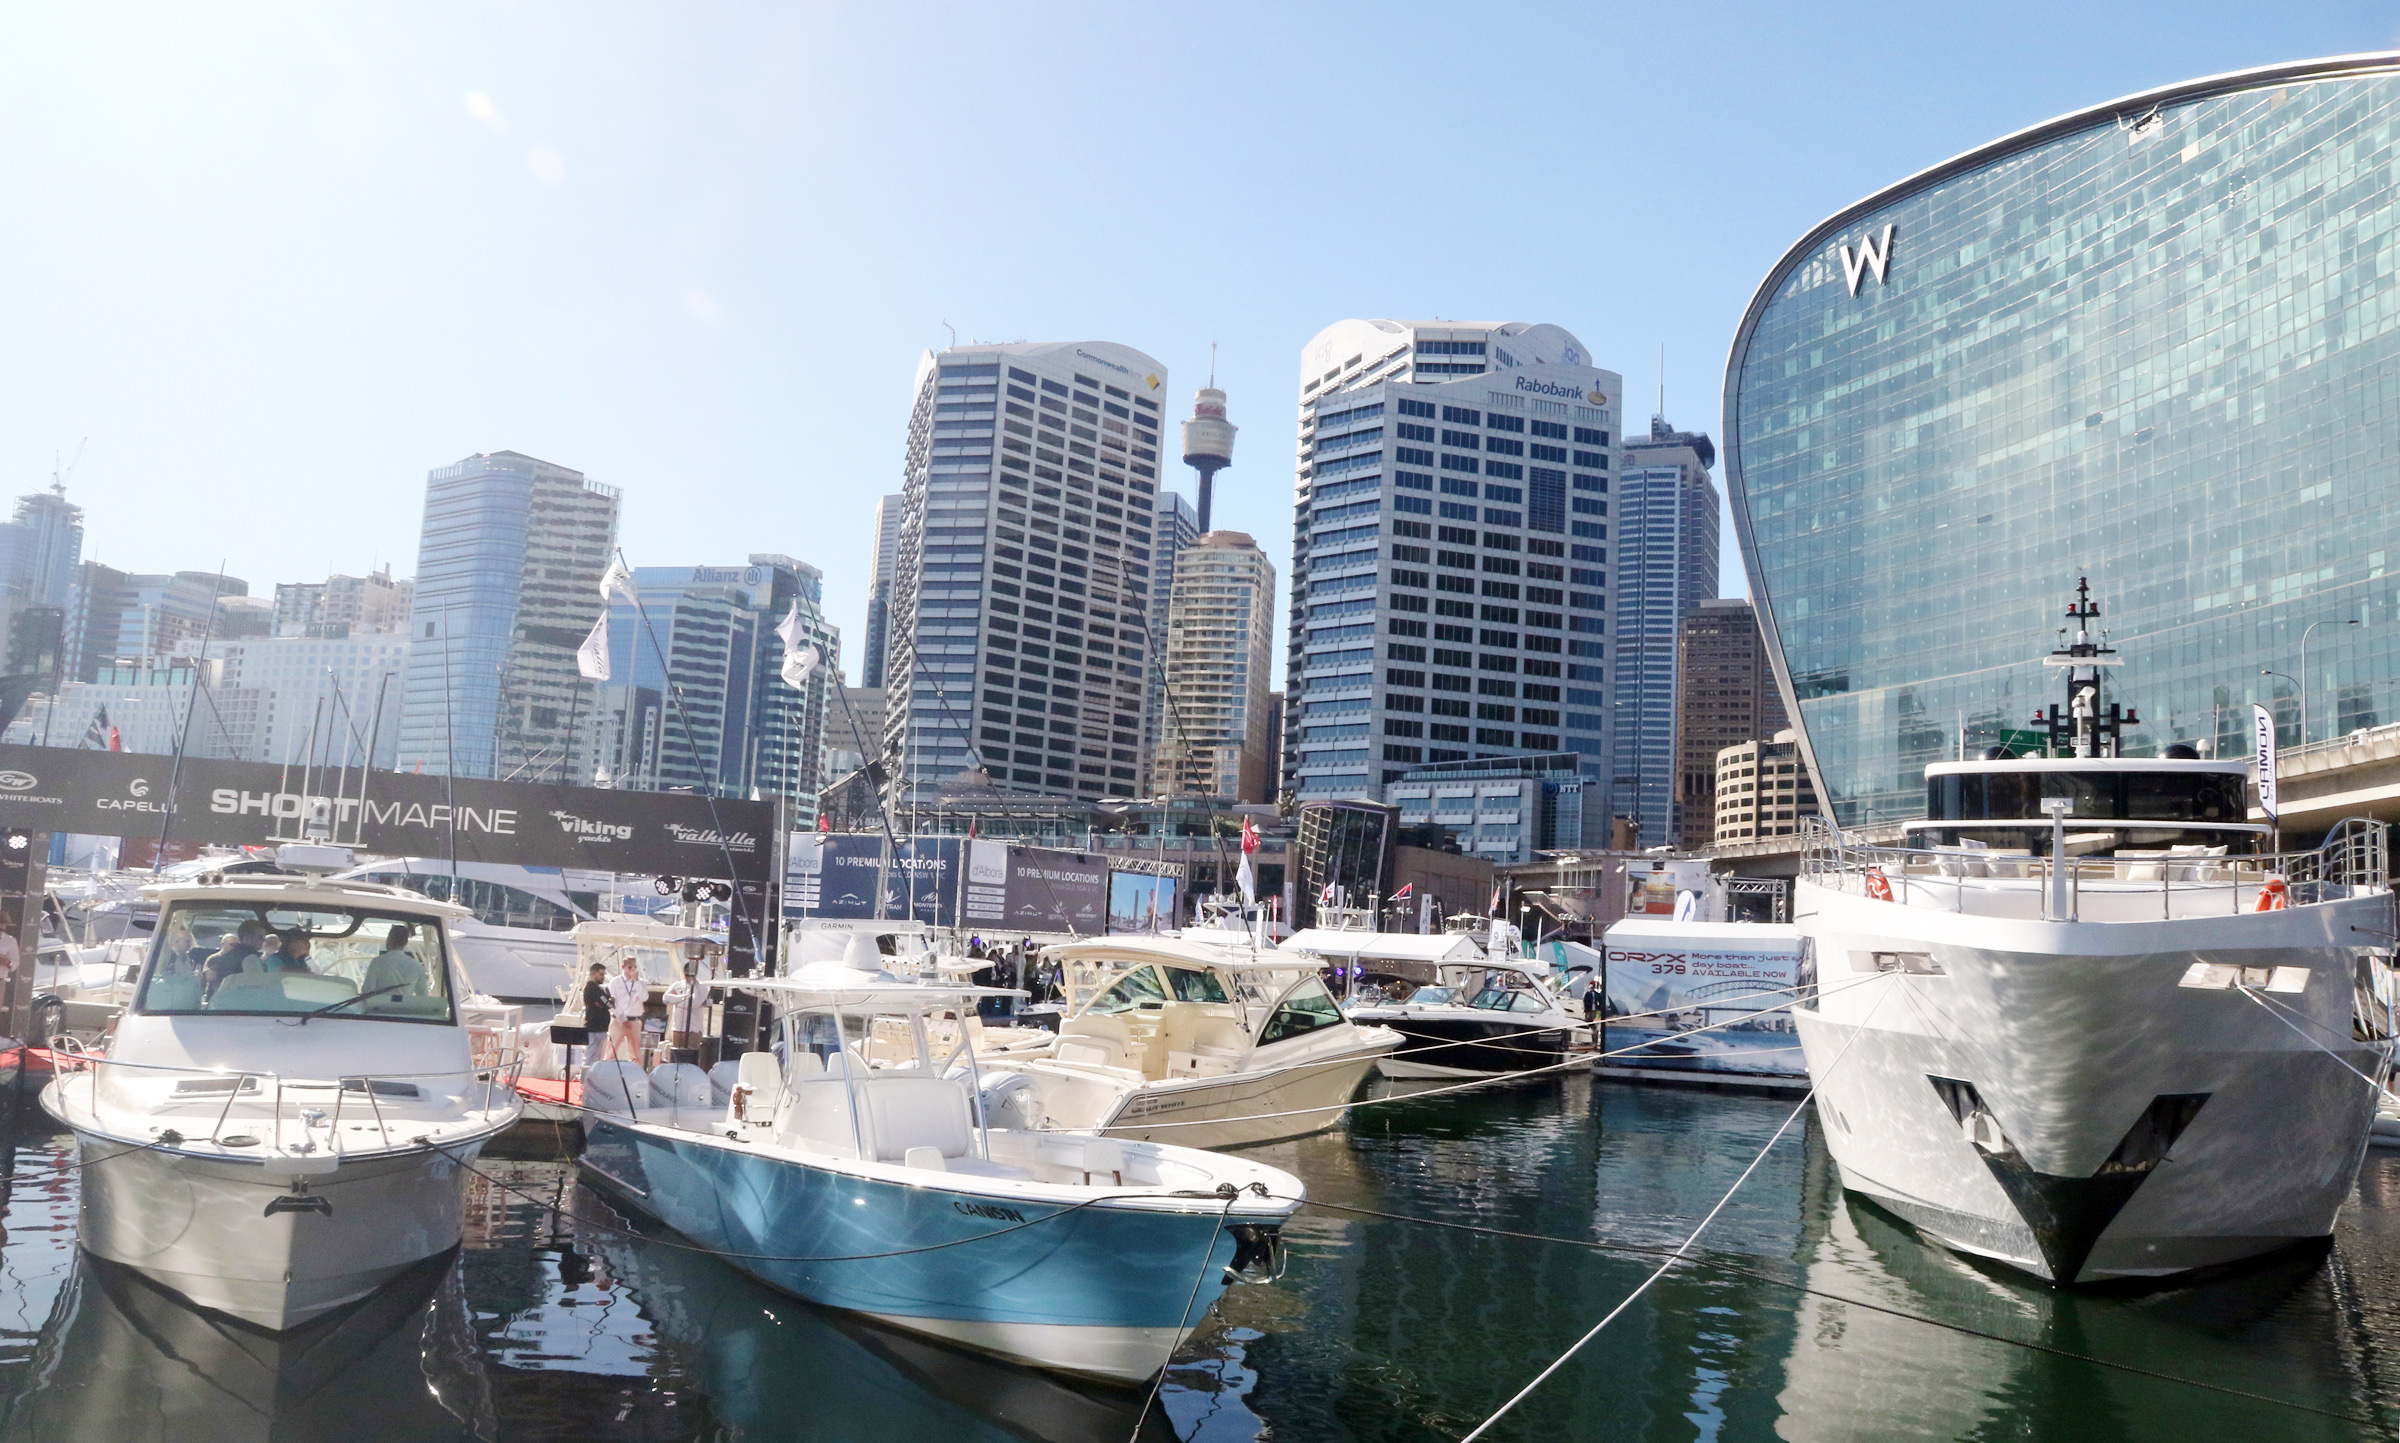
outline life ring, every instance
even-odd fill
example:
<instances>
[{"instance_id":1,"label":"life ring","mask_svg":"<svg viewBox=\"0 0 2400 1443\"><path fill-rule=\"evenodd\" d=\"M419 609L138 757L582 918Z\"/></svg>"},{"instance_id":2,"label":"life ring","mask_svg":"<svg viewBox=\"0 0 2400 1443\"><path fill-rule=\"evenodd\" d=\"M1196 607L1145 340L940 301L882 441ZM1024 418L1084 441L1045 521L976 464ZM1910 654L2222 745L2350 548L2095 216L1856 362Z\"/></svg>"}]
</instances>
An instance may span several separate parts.
<instances>
[{"instance_id":1,"label":"life ring","mask_svg":"<svg viewBox=\"0 0 2400 1443\"><path fill-rule=\"evenodd\" d=\"M2261 886L2257 894L2254 910L2260 912L2285 909L2288 905L2289 891L2285 879L2279 875L2270 875Z\"/></svg>"},{"instance_id":2,"label":"life ring","mask_svg":"<svg viewBox=\"0 0 2400 1443\"><path fill-rule=\"evenodd\" d=\"M1893 900L1893 893L1889 880L1879 868L1869 868L1866 873L1865 888L1866 894L1870 899L1889 902Z\"/></svg>"}]
</instances>

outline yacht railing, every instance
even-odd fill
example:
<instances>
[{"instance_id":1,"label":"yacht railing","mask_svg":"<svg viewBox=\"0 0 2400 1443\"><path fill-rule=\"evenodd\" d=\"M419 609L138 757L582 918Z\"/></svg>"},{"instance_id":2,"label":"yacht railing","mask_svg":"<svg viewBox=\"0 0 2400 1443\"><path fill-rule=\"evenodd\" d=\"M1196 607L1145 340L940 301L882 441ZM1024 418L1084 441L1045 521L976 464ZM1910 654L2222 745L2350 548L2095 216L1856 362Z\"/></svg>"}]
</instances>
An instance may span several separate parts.
<instances>
[{"instance_id":1,"label":"yacht railing","mask_svg":"<svg viewBox=\"0 0 2400 1443\"><path fill-rule=\"evenodd\" d=\"M426 1072L348 1074L332 1077L286 1077L273 1071L130 1062L70 1044L54 1048L52 1054L62 1105L75 1078L86 1078L84 1104L96 1125L100 1117L99 1089L105 1072L114 1069L209 1085L190 1089L193 1102L204 1104L210 1093L224 1093L204 1141L222 1147L245 1131L227 1132L229 1125L247 1129L266 1123L270 1137L252 1140L263 1154L316 1151L309 1130L322 1127L329 1142L339 1137L346 1106L352 1107L351 1120L369 1119L386 1150L394 1148L393 1127L404 1129L398 1144L411 1147L426 1118L393 1119L384 1112L386 1097L395 1105L426 1100L417 1083L438 1083L445 1097L463 1080L456 1094L468 1109L489 1114L499 1103L514 1103L527 1057L521 1049L507 1049L496 1063ZM289 1108L289 1123L300 1126L303 1149L282 1147ZM316 1106L331 1092L331 1111ZM392 1090L403 1083L410 1088L406 1095ZM236 1102L250 1104L237 1114Z\"/></svg>"},{"instance_id":2,"label":"yacht railing","mask_svg":"<svg viewBox=\"0 0 2400 1443\"><path fill-rule=\"evenodd\" d=\"M2039 899L2038 917L2045 920L2080 920L2086 888L2110 897L2109 920L2190 917L2322 904L2390 887L2389 836L2387 825L2360 817L2341 821L2314 849L2238 855L2126 851L2107 856L2043 856L2009 850L1946 846L1917 848L1859 843L1824 817L1803 818L1801 876L1813 884L1855 895L1962 913L2021 915L2028 892ZM2152 895L2158 898L2155 914L2138 899ZM2084 824L2086 831L2110 826L2100 821Z\"/></svg>"}]
</instances>

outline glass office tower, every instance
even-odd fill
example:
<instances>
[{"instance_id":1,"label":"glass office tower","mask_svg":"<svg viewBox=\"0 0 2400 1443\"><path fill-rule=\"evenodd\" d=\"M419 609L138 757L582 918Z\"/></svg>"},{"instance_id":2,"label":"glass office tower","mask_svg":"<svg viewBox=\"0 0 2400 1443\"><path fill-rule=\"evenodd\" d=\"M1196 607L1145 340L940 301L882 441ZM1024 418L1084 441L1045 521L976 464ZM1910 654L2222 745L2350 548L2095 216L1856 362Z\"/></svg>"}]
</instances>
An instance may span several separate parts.
<instances>
[{"instance_id":1,"label":"glass office tower","mask_svg":"<svg viewBox=\"0 0 2400 1443\"><path fill-rule=\"evenodd\" d=\"M2241 749L2251 701L2271 706L2291 743L2342 734L2399 717L2400 545L2388 520L2400 503L2400 187L2400 57L2290 64L2171 87L2051 122L1957 158L1845 209L1805 236L1771 271L1739 328L1726 377L1727 477L1753 596L1822 793L1845 824L1918 815L1924 764L2011 742L2057 688L2041 663L2079 576L2087 575L2123 657L2109 694L2141 713L2127 751L2145 753L2176 741L2229 754Z\"/></svg>"}]
</instances>

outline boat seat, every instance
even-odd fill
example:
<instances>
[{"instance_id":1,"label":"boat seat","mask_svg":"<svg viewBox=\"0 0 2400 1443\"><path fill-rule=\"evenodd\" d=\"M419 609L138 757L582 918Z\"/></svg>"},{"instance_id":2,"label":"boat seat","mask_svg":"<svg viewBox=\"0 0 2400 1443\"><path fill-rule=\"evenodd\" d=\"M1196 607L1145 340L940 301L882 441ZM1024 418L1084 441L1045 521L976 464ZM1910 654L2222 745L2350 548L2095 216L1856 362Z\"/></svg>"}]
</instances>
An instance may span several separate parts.
<instances>
[{"instance_id":1,"label":"boat seat","mask_svg":"<svg viewBox=\"0 0 2400 1443\"><path fill-rule=\"evenodd\" d=\"M585 1073L583 1091L584 1104L595 1110L630 1115L649 1106L651 1101L649 1080L634 1063L620 1059L613 1059L592 1065Z\"/></svg>"},{"instance_id":2,"label":"boat seat","mask_svg":"<svg viewBox=\"0 0 2400 1443\"><path fill-rule=\"evenodd\" d=\"M1250 1039L1235 1020L1229 1017L1208 1015L1198 1018L1193 1029L1190 1051L1205 1056L1237 1057L1247 1050Z\"/></svg>"},{"instance_id":3,"label":"boat seat","mask_svg":"<svg viewBox=\"0 0 2400 1443\"><path fill-rule=\"evenodd\" d=\"M2170 853L2166 850L2119 849L2114 854L2113 881L2159 881L2164 879L2166 870L2164 860Z\"/></svg>"},{"instance_id":4,"label":"boat seat","mask_svg":"<svg viewBox=\"0 0 2400 1443\"><path fill-rule=\"evenodd\" d=\"M965 1157L973 1140L965 1085L938 1077L893 1076L889 1074L861 1080L862 1113L872 1117L870 1144L875 1160L900 1163L915 1149L932 1148L945 1158Z\"/></svg>"},{"instance_id":5,"label":"boat seat","mask_svg":"<svg viewBox=\"0 0 2400 1443\"><path fill-rule=\"evenodd\" d=\"M1086 1186L1104 1183L1121 1187L1125 1181L1126 1162L1122 1145L1113 1139L1095 1138L1084 1143L1080 1162Z\"/></svg>"},{"instance_id":6,"label":"boat seat","mask_svg":"<svg viewBox=\"0 0 2400 1443\"><path fill-rule=\"evenodd\" d=\"M1134 1043L1130 1026L1116 1016L1088 1013L1062 1022L1055 1056L1060 1060L1139 1070L1142 1050Z\"/></svg>"}]
</instances>

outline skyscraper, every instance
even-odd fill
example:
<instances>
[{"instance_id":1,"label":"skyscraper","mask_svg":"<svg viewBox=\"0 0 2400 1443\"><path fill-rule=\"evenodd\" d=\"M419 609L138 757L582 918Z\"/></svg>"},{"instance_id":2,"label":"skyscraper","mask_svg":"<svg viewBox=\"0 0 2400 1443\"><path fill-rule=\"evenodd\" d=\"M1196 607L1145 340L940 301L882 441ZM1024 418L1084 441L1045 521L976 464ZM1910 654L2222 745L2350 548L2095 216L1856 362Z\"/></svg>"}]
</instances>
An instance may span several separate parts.
<instances>
[{"instance_id":1,"label":"skyscraper","mask_svg":"<svg viewBox=\"0 0 2400 1443\"><path fill-rule=\"evenodd\" d=\"M0 526L0 636L6 639L5 655L0 655L0 674L57 673L62 657L65 619L80 566L83 529L81 509L65 500L63 484L54 484L51 490L18 497L12 520Z\"/></svg>"},{"instance_id":2,"label":"skyscraper","mask_svg":"<svg viewBox=\"0 0 2400 1443\"><path fill-rule=\"evenodd\" d=\"M248 584L242 579L204 571L131 575L91 561L81 564L69 599L64 658L68 678L93 682L101 671L121 663L137 667L164 666L167 659L197 657L206 643L249 628L226 626L227 604L247 598Z\"/></svg>"},{"instance_id":3,"label":"skyscraper","mask_svg":"<svg viewBox=\"0 0 2400 1443\"><path fill-rule=\"evenodd\" d=\"M403 630L410 614L413 581L392 579L388 565L364 577L335 573L322 582L277 583L273 599L273 634L280 636L341 636L353 631L376 632Z\"/></svg>"},{"instance_id":4,"label":"skyscraper","mask_svg":"<svg viewBox=\"0 0 2400 1443\"><path fill-rule=\"evenodd\" d=\"M1303 348L1283 784L1302 798L1379 798L1382 786L1419 764L1568 751L1605 792L1612 725L1607 702L1611 585L1607 509L1614 467L1619 377L1596 369L1575 337L1549 324L1347 320L1328 327Z\"/></svg>"},{"instance_id":5,"label":"skyscraper","mask_svg":"<svg viewBox=\"0 0 2400 1443\"><path fill-rule=\"evenodd\" d=\"M1636 819L1643 846L1672 841L1678 781L1676 714L1679 635L1683 615L1702 600L1716 597L1719 581L1720 499L1709 472L1715 461L1715 446L1707 434L1676 431L1661 417L1653 417L1648 437L1625 437L1618 492L1618 581L1615 787L1618 812Z\"/></svg>"},{"instance_id":6,"label":"skyscraper","mask_svg":"<svg viewBox=\"0 0 2400 1443\"><path fill-rule=\"evenodd\" d=\"M1196 794L1253 802L1268 800L1269 686L1274 636L1274 567L1248 534L1217 530L1204 535L1177 556L1164 649L1164 688L1150 791L1161 795Z\"/></svg>"},{"instance_id":7,"label":"skyscraper","mask_svg":"<svg viewBox=\"0 0 2400 1443\"><path fill-rule=\"evenodd\" d=\"M1142 775L1146 777L1159 743L1163 721L1165 677L1163 658L1172 598L1174 571L1178 555L1200 537L1194 504L1177 492L1161 491L1154 519L1154 553L1145 634L1150 643L1150 664L1144 677L1145 721L1142 743Z\"/></svg>"},{"instance_id":8,"label":"skyscraper","mask_svg":"<svg viewBox=\"0 0 2400 1443\"><path fill-rule=\"evenodd\" d=\"M1747 742L1770 740L1789 726L1754 611L1747 598L1704 599L1685 612L1681 628L1677 680L1679 691L1676 714L1679 781L1673 842L1686 846L1705 845L1717 831L1715 783L1721 751Z\"/></svg>"},{"instance_id":9,"label":"skyscraper","mask_svg":"<svg viewBox=\"0 0 2400 1443\"><path fill-rule=\"evenodd\" d=\"M409 626L410 643L398 759L401 766L474 777L591 777L590 760L571 745L594 704L592 688L578 673L576 654L602 608L598 587L615 545L620 493L564 467L505 450L430 471Z\"/></svg>"},{"instance_id":10,"label":"skyscraper","mask_svg":"<svg viewBox=\"0 0 2400 1443\"><path fill-rule=\"evenodd\" d=\"M1087 796L1124 795L1138 785L1158 518L1158 457L1165 369L1147 355L1112 342L965 345L923 355L916 380L885 674L890 748L903 794L926 790L979 766L1004 789Z\"/></svg>"},{"instance_id":11,"label":"skyscraper","mask_svg":"<svg viewBox=\"0 0 2400 1443\"><path fill-rule=\"evenodd\" d=\"M892 581L898 558L904 495L887 495L878 502L875 515L875 547L868 580L868 608L860 662L862 687L877 688L884 686L885 654L889 639Z\"/></svg>"},{"instance_id":12,"label":"skyscraper","mask_svg":"<svg viewBox=\"0 0 2400 1443\"><path fill-rule=\"evenodd\" d=\"M610 680L598 685L595 725L599 761L621 785L649 789L689 787L728 797L782 796L803 812L815 807L828 713L840 675L839 631L818 619L810 631L827 656L798 692L780 678L784 649L776 629L797 598L804 618L818 615L822 599L821 572L788 556L761 553L742 566L639 567L632 572L640 606L618 599L610 611Z\"/></svg>"}]
</instances>

